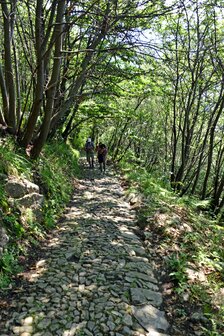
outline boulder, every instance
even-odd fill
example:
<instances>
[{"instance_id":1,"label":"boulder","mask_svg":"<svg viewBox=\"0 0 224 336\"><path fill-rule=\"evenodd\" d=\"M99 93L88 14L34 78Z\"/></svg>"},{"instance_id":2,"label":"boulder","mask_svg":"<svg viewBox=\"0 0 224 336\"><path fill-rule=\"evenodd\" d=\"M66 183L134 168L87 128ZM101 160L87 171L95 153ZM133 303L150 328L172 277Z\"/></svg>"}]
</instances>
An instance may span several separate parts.
<instances>
[{"instance_id":1,"label":"boulder","mask_svg":"<svg viewBox=\"0 0 224 336\"><path fill-rule=\"evenodd\" d=\"M23 211L23 209L30 209L32 212L37 222L39 222L39 223L43 221L43 217L42 208L44 200L44 196L40 194L36 193L30 193L32 194L28 194L21 198L16 200L16 204L22 213Z\"/></svg>"},{"instance_id":2,"label":"boulder","mask_svg":"<svg viewBox=\"0 0 224 336\"><path fill-rule=\"evenodd\" d=\"M5 186L5 190L9 196L16 199L24 196L29 193L39 193L39 186L25 179L21 180L19 180L14 178L8 180Z\"/></svg>"},{"instance_id":3,"label":"boulder","mask_svg":"<svg viewBox=\"0 0 224 336\"><path fill-rule=\"evenodd\" d=\"M8 180L5 186L5 190L8 195L13 198L18 198L23 197L26 193L25 187L23 183L21 181L15 180Z\"/></svg>"},{"instance_id":4,"label":"boulder","mask_svg":"<svg viewBox=\"0 0 224 336\"><path fill-rule=\"evenodd\" d=\"M44 197L43 195L35 192L28 194L20 198L16 199L16 202L19 207L22 207L34 209L40 208L43 205Z\"/></svg>"},{"instance_id":5,"label":"boulder","mask_svg":"<svg viewBox=\"0 0 224 336\"><path fill-rule=\"evenodd\" d=\"M33 183L28 180L24 179L23 181L25 186L28 193L39 193L40 191L40 189L38 185Z\"/></svg>"},{"instance_id":6,"label":"boulder","mask_svg":"<svg viewBox=\"0 0 224 336\"><path fill-rule=\"evenodd\" d=\"M42 222L43 220L42 208L44 201L44 196L39 193L39 186L25 179L17 179L14 177L8 180L5 186L5 190L9 197L9 202L13 207L16 206L20 210L21 214L21 218L22 222L26 223L26 216L23 216L27 208L31 210L33 215L38 222Z\"/></svg>"}]
</instances>

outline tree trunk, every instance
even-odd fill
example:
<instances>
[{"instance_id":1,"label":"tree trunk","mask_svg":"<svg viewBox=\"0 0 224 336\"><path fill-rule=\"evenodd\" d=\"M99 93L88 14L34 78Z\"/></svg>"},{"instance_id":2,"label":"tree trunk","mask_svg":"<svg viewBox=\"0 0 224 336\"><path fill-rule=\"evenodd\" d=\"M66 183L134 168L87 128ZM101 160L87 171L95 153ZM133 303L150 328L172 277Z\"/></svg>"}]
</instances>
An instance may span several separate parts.
<instances>
[{"instance_id":1,"label":"tree trunk","mask_svg":"<svg viewBox=\"0 0 224 336\"><path fill-rule=\"evenodd\" d=\"M179 65L178 46L178 41L179 25L179 21L180 17L178 17L177 30L176 28L175 39L175 55L177 64L176 77L174 87L174 91L173 110L173 120L172 129L171 142L173 143L172 150L171 170L170 176L171 186L175 188L175 184L174 186L173 184L175 180L175 169L177 150L177 124L176 126L177 120L177 98L179 87Z\"/></svg>"},{"instance_id":2,"label":"tree trunk","mask_svg":"<svg viewBox=\"0 0 224 336\"><path fill-rule=\"evenodd\" d=\"M0 85L2 96L3 111L3 115L4 125L6 121L7 122L8 122L9 114L9 109L8 96L5 81L3 74L2 68L0 63Z\"/></svg>"},{"instance_id":3,"label":"tree trunk","mask_svg":"<svg viewBox=\"0 0 224 336\"><path fill-rule=\"evenodd\" d=\"M5 56L4 54L5 60L5 77L6 87L8 94L9 109L8 118L7 123L8 121L8 128L10 133L15 134L16 132L16 100L14 80L12 61L11 52L12 30L13 24L12 19L13 21L13 15L9 12L7 4L4 0L0 0L1 5L3 13L4 29L4 46Z\"/></svg>"},{"instance_id":4,"label":"tree trunk","mask_svg":"<svg viewBox=\"0 0 224 336\"><path fill-rule=\"evenodd\" d=\"M113 154L113 158L115 161L118 155L119 153L120 155L120 149L123 137L124 137L125 133L126 130L128 126L131 119L130 117L128 118L127 118L125 123L122 129L118 140L116 144L115 151L115 153Z\"/></svg>"},{"instance_id":5,"label":"tree trunk","mask_svg":"<svg viewBox=\"0 0 224 336\"><path fill-rule=\"evenodd\" d=\"M15 43L14 38L12 41L14 57L15 68L16 84L17 101L16 112L16 120L17 128L20 123L21 111L21 99L20 82L19 69L18 60Z\"/></svg>"},{"instance_id":6,"label":"tree trunk","mask_svg":"<svg viewBox=\"0 0 224 336\"><path fill-rule=\"evenodd\" d=\"M65 130L63 131L62 136L64 139L66 141L71 131L73 130L72 125L73 119L74 119L79 107L80 103L81 102L77 101L74 107L72 115L69 120L67 125L66 126Z\"/></svg>"},{"instance_id":7,"label":"tree trunk","mask_svg":"<svg viewBox=\"0 0 224 336\"><path fill-rule=\"evenodd\" d=\"M203 184L203 186L201 194L201 199L205 199L206 195L207 186L210 173L212 164L213 154L214 145L215 129L218 121L220 117L223 110L224 103L223 90L223 86L220 94L221 99L221 103L220 100L219 100L216 105L219 109L216 116L214 121L211 127L209 145L209 150L207 166L206 172Z\"/></svg>"},{"instance_id":8,"label":"tree trunk","mask_svg":"<svg viewBox=\"0 0 224 336\"><path fill-rule=\"evenodd\" d=\"M61 51L63 39L63 19L65 8L66 0L59 0L58 3L57 14L55 26L55 43L54 62L52 71L52 75L48 86L47 93L47 98L45 112L44 119L41 126L40 133L38 137L35 141L30 155L34 158L38 157L42 149L47 138L49 132L52 114L53 112L55 95L59 77L60 75L61 55Z\"/></svg>"},{"instance_id":9,"label":"tree trunk","mask_svg":"<svg viewBox=\"0 0 224 336\"><path fill-rule=\"evenodd\" d=\"M35 48L36 46L37 69L37 76L36 83L35 96L32 108L21 143L25 148L29 144L31 140L34 133L35 128L42 104L43 100L44 82L44 65L43 54L44 52L42 44L43 38L43 22L42 18L43 4L43 0L37 1L36 14L35 31L36 39L36 43Z\"/></svg>"},{"instance_id":10,"label":"tree trunk","mask_svg":"<svg viewBox=\"0 0 224 336\"><path fill-rule=\"evenodd\" d=\"M87 50L84 58L81 65L81 70L78 75L76 79L71 87L67 100L63 101L62 105L60 109L59 113L53 116L51 123L51 128L53 128L60 123L61 127L65 121L68 117L71 106L74 102L75 98L76 98L81 87L85 83L88 70L97 47L101 44L108 32L110 28L108 21L108 16L110 12L110 2L107 2L105 12L100 25L99 24L98 30L95 36L89 38L89 41L87 45Z\"/></svg>"}]
</instances>

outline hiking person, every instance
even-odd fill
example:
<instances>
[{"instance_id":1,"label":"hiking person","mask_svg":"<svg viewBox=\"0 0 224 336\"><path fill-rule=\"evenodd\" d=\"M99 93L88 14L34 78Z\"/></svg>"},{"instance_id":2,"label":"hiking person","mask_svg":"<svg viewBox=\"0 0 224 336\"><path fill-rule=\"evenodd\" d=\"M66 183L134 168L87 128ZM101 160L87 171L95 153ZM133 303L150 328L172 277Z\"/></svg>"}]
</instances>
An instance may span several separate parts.
<instances>
[{"instance_id":1,"label":"hiking person","mask_svg":"<svg viewBox=\"0 0 224 336\"><path fill-rule=\"evenodd\" d=\"M90 139L92 138L88 138L85 145L86 157L88 163L90 168L93 168L94 166L94 142Z\"/></svg>"},{"instance_id":2,"label":"hiking person","mask_svg":"<svg viewBox=\"0 0 224 336\"><path fill-rule=\"evenodd\" d=\"M100 144L97 147L97 153L98 161L100 166L100 170L101 172L105 172L106 168L106 163L107 149L106 145L102 143L98 143Z\"/></svg>"}]
</instances>

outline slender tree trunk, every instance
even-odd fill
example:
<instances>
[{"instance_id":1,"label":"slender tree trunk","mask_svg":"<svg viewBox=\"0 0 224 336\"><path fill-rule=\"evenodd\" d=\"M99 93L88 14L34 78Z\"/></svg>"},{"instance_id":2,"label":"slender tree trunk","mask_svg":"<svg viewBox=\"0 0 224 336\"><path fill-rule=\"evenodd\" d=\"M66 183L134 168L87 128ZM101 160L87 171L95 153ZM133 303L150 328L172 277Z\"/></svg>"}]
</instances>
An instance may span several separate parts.
<instances>
[{"instance_id":1,"label":"slender tree trunk","mask_svg":"<svg viewBox=\"0 0 224 336\"><path fill-rule=\"evenodd\" d=\"M120 148L122 141L123 138L125 134L125 132L128 126L131 119L130 117L128 118L127 118L125 123L120 133L119 139L118 140L116 144L115 151L113 155L113 159L116 160L117 157L120 152Z\"/></svg>"},{"instance_id":2,"label":"slender tree trunk","mask_svg":"<svg viewBox=\"0 0 224 336\"><path fill-rule=\"evenodd\" d=\"M214 211L219 207L220 203L220 198L223 191L224 185L224 174L223 174L219 183L218 187L216 191L213 195L211 202L211 207Z\"/></svg>"},{"instance_id":3,"label":"slender tree trunk","mask_svg":"<svg viewBox=\"0 0 224 336\"><path fill-rule=\"evenodd\" d=\"M100 43L103 36L99 35L96 39L93 44L89 47L90 51L87 51L86 55L82 63L81 68L81 72L75 81L70 90L69 96L67 100L63 102L61 107L59 113L54 115L51 121L51 128L54 128L60 121L60 119L63 123L67 118L70 111L70 108L78 94L79 91L81 87L84 83L86 79L86 75L88 67L94 55L93 51L97 46Z\"/></svg>"},{"instance_id":4,"label":"slender tree trunk","mask_svg":"<svg viewBox=\"0 0 224 336\"><path fill-rule=\"evenodd\" d=\"M4 126L6 126L6 125L3 114L1 108L0 111L0 124Z\"/></svg>"},{"instance_id":5,"label":"slender tree trunk","mask_svg":"<svg viewBox=\"0 0 224 336\"><path fill-rule=\"evenodd\" d=\"M119 120L115 126L115 128L111 137L111 138L108 143L108 149L112 152L114 151L116 142L116 139L119 127L121 126L121 122Z\"/></svg>"},{"instance_id":6,"label":"slender tree trunk","mask_svg":"<svg viewBox=\"0 0 224 336\"><path fill-rule=\"evenodd\" d=\"M220 117L223 110L224 104L224 96L222 95L223 91L223 86L221 92L220 98L221 96L221 101L217 102L217 106L219 109L216 116L214 121L211 127L210 133L209 146L209 150L207 166L206 172L203 184L203 186L201 194L201 199L205 199L206 195L207 186L209 177L211 170L213 155L214 143L215 133L215 129L218 121ZM220 106L219 104L220 102Z\"/></svg>"},{"instance_id":7,"label":"slender tree trunk","mask_svg":"<svg viewBox=\"0 0 224 336\"><path fill-rule=\"evenodd\" d=\"M36 15L35 32L36 40L36 46L37 69L37 75L35 93L34 100L32 108L21 143L25 148L29 144L33 136L35 128L40 111L43 102L44 80L44 65L43 54L44 52L42 44L43 38L43 21L42 17L43 7L43 0L37 0Z\"/></svg>"},{"instance_id":8,"label":"slender tree trunk","mask_svg":"<svg viewBox=\"0 0 224 336\"><path fill-rule=\"evenodd\" d=\"M215 199L216 197L217 191L218 193L219 183L220 173L224 162L223 161L223 157L224 151L223 144L221 143L219 151L217 155L216 165L215 170L214 182L213 183L214 186L213 197L211 198Z\"/></svg>"},{"instance_id":9,"label":"slender tree trunk","mask_svg":"<svg viewBox=\"0 0 224 336\"><path fill-rule=\"evenodd\" d=\"M201 171L203 158L204 154L204 150L206 145L207 140L210 128L209 126L208 126L203 142L200 152L200 155L198 164L197 169L195 173L195 176L193 181L193 185L191 191L192 194L194 194L198 183L199 177Z\"/></svg>"},{"instance_id":10,"label":"slender tree trunk","mask_svg":"<svg viewBox=\"0 0 224 336\"><path fill-rule=\"evenodd\" d=\"M224 195L219 203L219 207L218 205L214 211L215 215L218 215L220 211L224 205ZM222 185L223 188L224 184L224 182ZM220 195L221 197L221 194ZM223 215L222 216L223 218Z\"/></svg>"},{"instance_id":11,"label":"slender tree trunk","mask_svg":"<svg viewBox=\"0 0 224 336\"><path fill-rule=\"evenodd\" d=\"M53 112L55 95L58 82L60 74L61 56L61 51L63 39L63 18L65 9L66 1L64 0L59 0L58 3L57 14L55 26L55 43L54 62L52 71L52 75L48 86L47 93L47 98L44 118L43 122L41 126L40 133L38 137L35 141L32 149L31 154L33 158L37 158L39 155L46 141L49 132L52 114Z\"/></svg>"},{"instance_id":12,"label":"slender tree trunk","mask_svg":"<svg viewBox=\"0 0 224 336\"><path fill-rule=\"evenodd\" d=\"M2 68L0 63L0 85L2 97L3 111L3 115L4 125L6 121L8 124L9 114L9 107L8 96L5 81L3 74Z\"/></svg>"},{"instance_id":13,"label":"slender tree trunk","mask_svg":"<svg viewBox=\"0 0 224 336\"><path fill-rule=\"evenodd\" d=\"M131 146L133 142L132 140L129 140L129 142L127 146L126 146L124 150L120 156L117 160L117 162L120 162L124 157L128 150Z\"/></svg>"},{"instance_id":14,"label":"slender tree trunk","mask_svg":"<svg viewBox=\"0 0 224 336\"><path fill-rule=\"evenodd\" d=\"M172 187L175 180L175 169L177 150L177 131L176 127L177 120L176 122L177 116L177 99L179 87L179 65L178 46L178 38L179 22L180 16L178 19L178 23L176 31L175 42L175 54L177 65L176 77L174 86L174 90L173 109L173 115L172 132L172 136L171 141L173 145L172 148L172 152L171 169L171 173L170 177L171 185Z\"/></svg>"},{"instance_id":15,"label":"slender tree trunk","mask_svg":"<svg viewBox=\"0 0 224 336\"><path fill-rule=\"evenodd\" d=\"M66 126L65 130L63 131L62 136L64 139L66 141L72 129L72 123L75 117L75 116L77 113L80 103L81 102L77 101L74 107L72 115L69 120L67 125Z\"/></svg>"},{"instance_id":16,"label":"slender tree trunk","mask_svg":"<svg viewBox=\"0 0 224 336\"><path fill-rule=\"evenodd\" d=\"M108 17L110 10L111 5L108 0L106 7L104 15L101 23L98 28L97 34L93 37L90 37L88 42L86 54L82 62L81 66L81 70L78 75L70 89L68 97L62 104L59 113L55 114L52 119L51 124L51 128L53 128L59 124L62 126L69 114L70 109L76 98L80 89L84 84L86 80L86 76L88 72L91 63L94 56L94 52L97 48L102 42L107 34L110 28L111 28L109 24Z\"/></svg>"},{"instance_id":17,"label":"slender tree trunk","mask_svg":"<svg viewBox=\"0 0 224 336\"><path fill-rule=\"evenodd\" d=\"M3 13L4 29L4 46L5 56L4 54L5 60L5 78L6 86L8 94L9 109L8 118L7 123L8 121L8 128L10 133L15 134L16 132L16 98L14 80L12 61L11 51L12 31L13 24L12 19L13 21L13 15L9 12L7 2L6 4L5 0L0 0L1 5Z\"/></svg>"},{"instance_id":18,"label":"slender tree trunk","mask_svg":"<svg viewBox=\"0 0 224 336\"><path fill-rule=\"evenodd\" d=\"M14 57L15 68L16 84L17 103L16 106L16 123L18 126L20 122L21 112L21 95L20 84L19 67L18 60L15 43L13 38L12 42Z\"/></svg>"}]
</instances>

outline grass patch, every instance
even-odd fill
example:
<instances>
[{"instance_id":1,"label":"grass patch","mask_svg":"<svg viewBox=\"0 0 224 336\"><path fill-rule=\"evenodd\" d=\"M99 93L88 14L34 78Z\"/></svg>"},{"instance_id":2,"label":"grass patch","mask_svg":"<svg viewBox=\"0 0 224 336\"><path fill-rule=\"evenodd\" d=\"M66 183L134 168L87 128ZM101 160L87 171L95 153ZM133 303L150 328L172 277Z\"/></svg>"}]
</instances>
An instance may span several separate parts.
<instances>
[{"instance_id":1,"label":"grass patch","mask_svg":"<svg viewBox=\"0 0 224 336\"><path fill-rule=\"evenodd\" d=\"M21 176L30 179L32 179L32 170L33 166L31 161L27 158L21 150L19 150L11 137L8 137L3 140L1 140L0 145L0 174L12 175L17 177Z\"/></svg>"}]
</instances>

